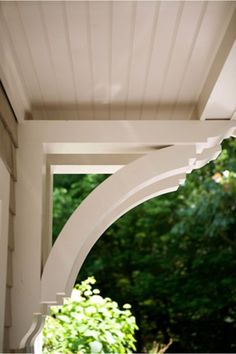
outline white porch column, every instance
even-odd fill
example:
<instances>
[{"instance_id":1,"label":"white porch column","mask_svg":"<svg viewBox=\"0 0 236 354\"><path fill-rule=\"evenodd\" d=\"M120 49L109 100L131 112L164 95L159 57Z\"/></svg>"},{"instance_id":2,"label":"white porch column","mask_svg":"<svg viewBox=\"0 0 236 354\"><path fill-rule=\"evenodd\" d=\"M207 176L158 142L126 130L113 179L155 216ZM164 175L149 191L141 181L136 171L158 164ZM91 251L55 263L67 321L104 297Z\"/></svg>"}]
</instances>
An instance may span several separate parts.
<instances>
[{"instance_id":1,"label":"white porch column","mask_svg":"<svg viewBox=\"0 0 236 354\"><path fill-rule=\"evenodd\" d=\"M0 352L4 351L3 350L3 343L4 323L5 311L6 289L7 267L8 243L8 235L9 213L9 209L10 187L10 176L4 164L0 157L0 281L0 341Z\"/></svg>"},{"instance_id":2,"label":"white porch column","mask_svg":"<svg viewBox=\"0 0 236 354\"><path fill-rule=\"evenodd\" d=\"M44 175L43 164L44 158L42 148L42 144L32 141L29 142L30 135L25 133L24 124L19 126L19 148L17 151L17 168L18 176L16 186L16 207L15 230L15 248L13 256L13 266L14 272L13 276L14 286L12 290L12 326L10 334L11 349L18 349L20 341L30 326L32 319L32 313L37 312L40 293L41 256L42 220L42 211L43 179Z\"/></svg>"}]
</instances>

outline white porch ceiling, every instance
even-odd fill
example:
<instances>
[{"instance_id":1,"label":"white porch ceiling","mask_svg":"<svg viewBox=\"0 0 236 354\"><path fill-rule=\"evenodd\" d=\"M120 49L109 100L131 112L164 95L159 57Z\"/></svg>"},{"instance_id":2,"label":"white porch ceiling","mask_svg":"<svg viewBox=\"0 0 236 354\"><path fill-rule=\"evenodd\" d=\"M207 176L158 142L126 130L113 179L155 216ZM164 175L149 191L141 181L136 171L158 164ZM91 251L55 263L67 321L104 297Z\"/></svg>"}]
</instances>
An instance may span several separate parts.
<instances>
[{"instance_id":1,"label":"white porch ceiling","mask_svg":"<svg viewBox=\"0 0 236 354\"><path fill-rule=\"evenodd\" d=\"M235 6L234 2L176 1L172 2L142 1L100 1L58 2L30 1L26 2L1 2L1 25L4 32L2 66L11 53L32 119L97 119L101 120L112 119L197 119L196 106L232 16Z\"/></svg>"}]
</instances>

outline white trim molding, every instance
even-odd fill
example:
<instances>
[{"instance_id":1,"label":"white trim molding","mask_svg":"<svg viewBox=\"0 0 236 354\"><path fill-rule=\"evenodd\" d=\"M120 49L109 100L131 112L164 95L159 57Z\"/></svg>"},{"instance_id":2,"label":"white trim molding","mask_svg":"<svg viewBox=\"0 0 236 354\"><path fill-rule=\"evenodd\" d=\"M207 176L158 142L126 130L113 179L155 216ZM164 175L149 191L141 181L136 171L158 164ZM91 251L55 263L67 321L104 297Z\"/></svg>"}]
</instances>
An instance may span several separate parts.
<instances>
[{"instance_id":1,"label":"white trim molding","mask_svg":"<svg viewBox=\"0 0 236 354\"><path fill-rule=\"evenodd\" d=\"M8 238L9 216L10 190L10 176L1 158L0 159L0 276L1 280L0 285L0 352L4 351L3 350L3 339L4 329L5 307L6 293L7 271L7 267L8 245Z\"/></svg>"}]
</instances>

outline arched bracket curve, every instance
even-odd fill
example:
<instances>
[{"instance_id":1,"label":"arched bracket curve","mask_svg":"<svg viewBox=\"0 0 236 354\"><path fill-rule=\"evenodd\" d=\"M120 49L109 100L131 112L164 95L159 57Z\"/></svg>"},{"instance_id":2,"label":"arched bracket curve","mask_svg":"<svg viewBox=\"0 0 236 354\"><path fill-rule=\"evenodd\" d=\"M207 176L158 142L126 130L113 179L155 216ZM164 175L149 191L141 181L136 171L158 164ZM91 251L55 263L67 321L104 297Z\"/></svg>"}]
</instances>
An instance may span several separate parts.
<instances>
[{"instance_id":1,"label":"arched bracket curve","mask_svg":"<svg viewBox=\"0 0 236 354\"><path fill-rule=\"evenodd\" d=\"M127 165L106 180L100 185L85 199L68 220L51 251L42 276L41 283L41 303L39 307L39 313L34 314L32 326L22 340L20 346L22 348L33 348L33 344L37 335L43 327L44 319L48 312L48 308L52 305L57 305L62 303L64 297L70 296L76 277L84 261L92 247L107 228L126 212L143 202L156 196L164 194L178 189L179 184L185 179L186 173L190 173L192 169L201 167L211 160L217 157L220 151L219 145L204 150L201 154L197 153L196 147L194 146L174 146L150 153L142 157Z\"/></svg>"},{"instance_id":2,"label":"arched bracket curve","mask_svg":"<svg viewBox=\"0 0 236 354\"><path fill-rule=\"evenodd\" d=\"M69 296L73 285L79 270L92 246L96 241L109 226L123 214L146 199L150 199L154 194L158 195L163 194L167 191L178 188L179 180L184 178L184 175L192 170L198 164L202 165L212 157L214 158L219 148L210 148L208 155L206 150L201 154L197 154L195 146L173 146L161 150L150 153L139 159L127 165L102 183L84 200L71 216L61 232L50 254L43 272L41 286L41 297L42 303L56 302L56 294L60 293Z\"/></svg>"}]
</instances>

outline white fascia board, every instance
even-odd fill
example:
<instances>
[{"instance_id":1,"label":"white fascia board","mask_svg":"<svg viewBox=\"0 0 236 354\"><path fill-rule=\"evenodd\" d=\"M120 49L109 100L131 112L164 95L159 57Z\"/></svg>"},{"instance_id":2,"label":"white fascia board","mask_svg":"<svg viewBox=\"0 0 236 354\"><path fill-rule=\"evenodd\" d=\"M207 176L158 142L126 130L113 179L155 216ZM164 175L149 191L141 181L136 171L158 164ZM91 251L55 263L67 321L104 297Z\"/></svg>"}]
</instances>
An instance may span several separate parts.
<instances>
[{"instance_id":1,"label":"white fascia board","mask_svg":"<svg viewBox=\"0 0 236 354\"><path fill-rule=\"evenodd\" d=\"M223 39L214 60L200 95L197 108L199 120L214 119L231 119L236 108L236 8L233 13Z\"/></svg>"},{"instance_id":2,"label":"white fascia board","mask_svg":"<svg viewBox=\"0 0 236 354\"><path fill-rule=\"evenodd\" d=\"M201 119L212 119L213 116L215 120L216 119L223 119L227 117L233 118L234 111L236 110L236 40L230 53L215 85L210 95L207 103L203 111Z\"/></svg>"},{"instance_id":3,"label":"white fascia board","mask_svg":"<svg viewBox=\"0 0 236 354\"><path fill-rule=\"evenodd\" d=\"M42 144L44 149L44 153L49 154L100 154L133 153L137 154L146 153L164 146L175 145L184 145L201 144L209 147L214 144L217 139L230 136L232 130L235 126L235 121L159 121L69 121L65 122L59 121L29 121L19 126L19 135L24 145L31 147L37 144Z\"/></svg>"}]
</instances>

